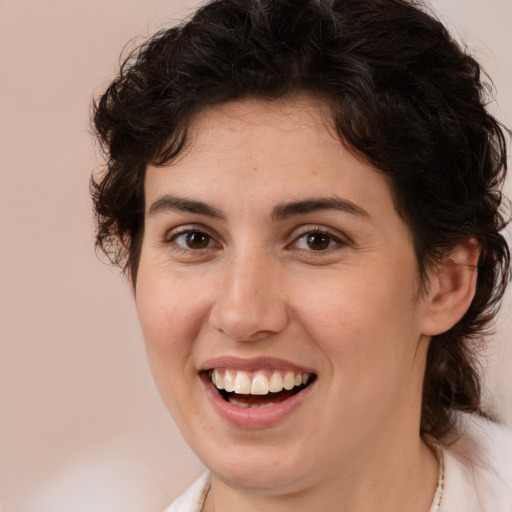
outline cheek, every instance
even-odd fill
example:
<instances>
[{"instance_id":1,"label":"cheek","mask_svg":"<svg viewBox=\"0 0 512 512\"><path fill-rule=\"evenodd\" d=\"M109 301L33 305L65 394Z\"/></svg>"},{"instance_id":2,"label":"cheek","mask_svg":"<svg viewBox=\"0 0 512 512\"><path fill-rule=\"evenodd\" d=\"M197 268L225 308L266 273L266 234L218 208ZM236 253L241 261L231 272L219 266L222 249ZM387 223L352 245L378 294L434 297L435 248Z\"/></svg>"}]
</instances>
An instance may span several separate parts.
<instances>
[{"instance_id":1,"label":"cheek","mask_svg":"<svg viewBox=\"0 0 512 512\"><path fill-rule=\"evenodd\" d=\"M137 312L146 343L150 349L160 352L165 352L171 350L175 351L179 345L185 345L190 339L194 330L200 328L197 318L201 307L201 300L197 293L193 293L188 286L181 285L179 280L168 276L165 272L160 272L156 269L151 271L141 269L138 276L136 299Z\"/></svg>"},{"instance_id":2,"label":"cheek","mask_svg":"<svg viewBox=\"0 0 512 512\"><path fill-rule=\"evenodd\" d=\"M411 280L392 276L387 279L370 279L365 276L359 277L347 274L338 278L336 286L318 284L307 291L295 289L292 296L302 298L295 303L296 315L310 338L316 342L327 356L333 366L347 367L343 375L352 370L360 376L378 371L391 372L405 360L414 357L415 346L419 336L413 299Z\"/></svg>"},{"instance_id":3,"label":"cheek","mask_svg":"<svg viewBox=\"0 0 512 512\"><path fill-rule=\"evenodd\" d=\"M190 357L193 341L196 335L197 324L192 315L186 299L189 294L182 293L179 287L174 285L170 287L169 281L154 273L147 273L143 268L138 277L136 297L136 307L144 339L149 365L156 385L164 402L171 413L179 418L180 410L178 397L186 393L186 383L195 372L193 362Z\"/></svg>"},{"instance_id":4,"label":"cheek","mask_svg":"<svg viewBox=\"0 0 512 512\"><path fill-rule=\"evenodd\" d=\"M137 311L145 343L148 360L154 380L167 407L172 411L176 410L175 395L184 392L183 388L188 376L194 376L193 362L190 357L194 340L197 334L198 323L189 306L190 294L182 292L179 286L170 287L169 281L143 272L139 276L136 298Z\"/></svg>"},{"instance_id":5,"label":"cheek","mask_svg":"<svg viewBox=\"0 0 512 512\"><path fill-rule=\"evenodd\" d=\"M341 430L350 438L356 430L363 436L369 425L382 424L393 410L397 410L400 403L410 403L421 390L421 376L422 366L416 361L419 336L414 308L407 288L394 285L392 281L385 283L374 282L369 284L361 280L353 284L346 280L344 285L329 291L329 299L318 291L310 295L303 305L304 315L309 315L307 325L309 337L314 340L323 353L330 371L330 391L326 392L324 407L338 415L332 438Z\"/></svg>"}]
</instances>

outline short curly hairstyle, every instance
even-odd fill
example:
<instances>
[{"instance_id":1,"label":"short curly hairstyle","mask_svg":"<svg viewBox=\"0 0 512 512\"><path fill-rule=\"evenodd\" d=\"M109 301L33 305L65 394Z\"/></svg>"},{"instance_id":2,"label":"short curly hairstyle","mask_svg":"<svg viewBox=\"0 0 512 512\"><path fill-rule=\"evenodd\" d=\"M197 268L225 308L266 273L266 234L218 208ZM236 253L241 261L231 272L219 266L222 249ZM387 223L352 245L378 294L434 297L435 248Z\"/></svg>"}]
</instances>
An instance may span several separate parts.
<instances>
[{"instance_id":1,"label":"short curly hairstyle","mask_svg":"<svg viewBox=\"0 0 512 512\"><path fill-rule=\"evenodd\" d=\"M485 109L489 87L482 81L480 65L452 39L443 25L416 2L404 0L213 0L201 7L188 21L157 33L128 56L117 77L94 105L94 128L108 161L104 172L93 174L91 185L97 223L97 247L130 274L135 289L144 223L144 181L146 166L170 163L187 145L187 129L194 114L213 105L247 97L271 101L290 94L305 92L325 99L341 142L388 177L397 210L411 230L422 283L426 283L428 269L442 260L454 245L473 237L481 246L476 294L466 314L452 329L433 338L428 353L422 404L421 433L441 438L453 430L457 410L482 413L480 378L476 358L477 348L488 332L510 276L510 250L500 232L506 223L500 208L507 163L504 129Z\"/></svg>"}]
</instances>

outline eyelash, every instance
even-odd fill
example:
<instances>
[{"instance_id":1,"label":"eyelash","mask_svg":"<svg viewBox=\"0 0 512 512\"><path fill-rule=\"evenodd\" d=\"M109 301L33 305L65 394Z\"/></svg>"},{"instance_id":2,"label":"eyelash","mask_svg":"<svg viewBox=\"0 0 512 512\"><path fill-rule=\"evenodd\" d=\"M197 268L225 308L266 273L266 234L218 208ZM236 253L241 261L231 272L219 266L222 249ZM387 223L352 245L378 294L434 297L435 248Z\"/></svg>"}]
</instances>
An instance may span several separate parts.
<instances>
[{"instance_id":1,"label":"eyelash","mask_svg":"<svg viewBox=\"0 0 512 512\"><path fill-rule=\"evenodd\" d=\"M340 238L340 236L325 228L314 227L316 228L307 228L297 235L289 246L297 245L301 239L307 240L308 237L317 236L324 237L327 241L328 245L326 248L315 250L310 247L309 249L303 248L299 248L302 252L306 253L310 256L316 255L320 256L329 254L333 251L349 244L347 242ZM308 241L305 242L307 245Z\"/></svg>"},{"instance_id":2,"label":"eyelash","mask_svg":"<svg viewBox=\"0 0 512 512\"><path fill-rule=\"evenodd\" d=\"M182 228L177 231L173 232L165 238L164 245L172 245L174 250L178 250L186 252L186 253L204 251L211 248L211 244L215 239L215 237L202 227L187 226ZM198 234L207 237L208 241L207 247L203 247L196 249L191 248L186 246L186 242L182 245L176 242L181 237L195 235L193 234Z\"/></svg>"},{"instance_id":3,"label":"eyelash","mask_svg":"<svg viewBox=\"0 0 512 512\"><path fill-rule=\"evenodd\" d=\"M340 236L325 228L313 227L309 228L305 227L295 234L293 241L285 247L292 249L295 246L301 253L306 254L310 257L327 255L336 250L348 245L348 241L342 239ZM167 235L162 245L171 246L173 250L182 251L188 254L192 252L198 253L202 253L215 247L215 237L202 227L185 226L180 229ZM316 250L311 248L299 247L298 245L300 241L313 236L319 236L324 237L327 241L327 247ZM197 234L207 238L206 246L193 249L186 246L186 239L182 245L176 241L181 237L192 236ZM306 245L309 242L305 241Z\"/></svg>"}]
</instances>

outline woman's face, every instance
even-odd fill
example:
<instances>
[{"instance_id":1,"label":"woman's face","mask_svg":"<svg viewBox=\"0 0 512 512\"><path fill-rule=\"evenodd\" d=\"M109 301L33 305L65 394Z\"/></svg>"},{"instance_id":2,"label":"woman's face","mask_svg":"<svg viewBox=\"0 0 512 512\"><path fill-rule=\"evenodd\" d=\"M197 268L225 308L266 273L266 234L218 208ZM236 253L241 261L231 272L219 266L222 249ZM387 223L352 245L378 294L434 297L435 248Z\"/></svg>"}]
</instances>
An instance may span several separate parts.
<instances>
[{"instance_id":1,"label":"woman's face","mask_svg":"<svg viewBox=\"0 0 512 512\"><path fill-rule=\"evenodd\" d=\"M369 461L407 438L418 439L422 383L428 337L423 334L429 304L419 292L419 278L410 232L395 210L390 189L383 175L349 152L333 134L325 106L305 96L270 102L246 99L215 107L198 114L191 127L189 148L171 165L147 169L145 228L137 281L136 301L152 372L161 394L187 441L213 474L228 484L259 492L290 492L344 472L356 471L360 461Z\"/></svg>"}]
</instances>

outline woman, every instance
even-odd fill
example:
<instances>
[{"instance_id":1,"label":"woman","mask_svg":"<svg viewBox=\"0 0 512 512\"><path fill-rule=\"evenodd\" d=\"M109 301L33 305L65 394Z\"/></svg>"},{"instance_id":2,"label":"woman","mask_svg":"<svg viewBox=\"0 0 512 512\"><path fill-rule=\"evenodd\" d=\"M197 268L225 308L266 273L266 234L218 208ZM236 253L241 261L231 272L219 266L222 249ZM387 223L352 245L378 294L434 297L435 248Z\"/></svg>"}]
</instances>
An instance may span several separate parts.
<instances>
[{"instance_id":1,"label":"woman","mask_svg":"<svg viewBox=\"0 0 512 512\"><path fill-rule=\"evenodd\" d=\"M500 231L505 223L500 211L506 156L504 137L498 122L486 112L479 65L456 45L439 22L405 0L220 0L207 3L186 23L157 34L130 57L95 108L95 126L108 158L106 173L93 179L99 246L130 274L153 376L164 401L188 442L209 470L169 511L293 510L340 511L511 511L512 501L509 435L484 417L475 352L502 298L509 273L509 251Z\"/></svg>"}]
</instances>

